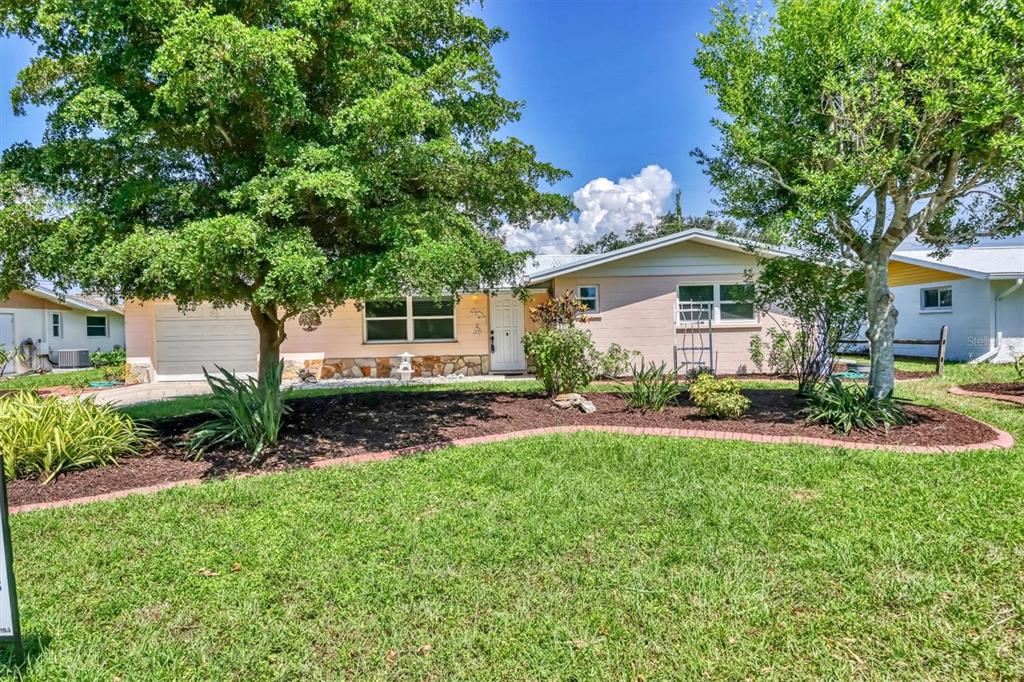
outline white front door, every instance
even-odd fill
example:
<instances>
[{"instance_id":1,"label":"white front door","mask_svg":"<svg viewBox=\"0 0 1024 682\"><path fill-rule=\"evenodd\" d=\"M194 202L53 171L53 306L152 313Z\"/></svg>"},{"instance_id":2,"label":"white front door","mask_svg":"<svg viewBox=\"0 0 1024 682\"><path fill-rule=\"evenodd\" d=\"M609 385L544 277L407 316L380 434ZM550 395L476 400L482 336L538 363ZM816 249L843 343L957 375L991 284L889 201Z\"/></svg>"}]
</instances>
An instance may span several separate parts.
<instances>
[{"instance_id":1,"label":"white front door","mask_svg":"<svg viewBox=\"0 0 1024 682\"><path fill-rule=\"evenodd\" d=\"M0 316L0 349L10 352L15 351L14 320L14 314L8 313L2 313ZM0 373L14 370L15 361L12 357L8 363L0 368Z\"/></svg>"},{"instance_id":2,"label":"white front door","mask_svg":"<svg viewBox=\"0 0 1024 682\"><path fill-rule=\"evenodd\" d=\"M495 294L490 297L491 368L494 372L520 372L526 370L526 360L522 342L524 330L524 303L511 294Z\"/></svg>"}]
</instances>

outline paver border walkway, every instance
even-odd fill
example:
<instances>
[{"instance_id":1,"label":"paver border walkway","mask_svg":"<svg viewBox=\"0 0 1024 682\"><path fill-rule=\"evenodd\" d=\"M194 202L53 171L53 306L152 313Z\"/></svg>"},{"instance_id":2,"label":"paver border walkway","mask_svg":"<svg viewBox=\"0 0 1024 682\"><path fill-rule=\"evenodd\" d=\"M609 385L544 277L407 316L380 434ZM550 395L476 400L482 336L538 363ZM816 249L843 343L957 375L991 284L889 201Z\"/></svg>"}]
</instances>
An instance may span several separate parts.
<instances>
[{"instance_id":1,"label":"paver border walkway","mask_svg":"<svg viewBox=\"0 0 1024 682\"><path fill-rule=\"evenodd\" d=\"M976 397L994 400L1016 404L1024 405L1024 397L977 391L971 391L954 386L949 389L949 393L960 396Z\"/></svg>"},{"instance_id":2,"label":"paver border walkway","mask_svg":"<svg viewBox=\"0 0 1024 682\"><path fill-rule=\"evenodd\" d=\"M987 424L998 436L987 442L966 445L908 446L892 446L868 443L850 443L834 439L794 436L777 436L720 430L680 429L602 425L568 425L549 427L458 439L397 450L371 452L311 462L308 468L315 469L389 460L404 456L438 450L450 447L462 447L545 435L596 432L638 436L650 436L692 439L729 440L768 444L811 445L856 450L879 450L912 454L958 453L979 450L998 449L1011 450L1015 442L1012 434ZM94 502L111 500L131 495L146 494L181 486L192 486L204 483L205 479L183 479L154 485L50 502L32 503L10 507L10 513L58 508ZM234 478L265 475L262 473L238 474Z\"/></svg>"}]
</instances>

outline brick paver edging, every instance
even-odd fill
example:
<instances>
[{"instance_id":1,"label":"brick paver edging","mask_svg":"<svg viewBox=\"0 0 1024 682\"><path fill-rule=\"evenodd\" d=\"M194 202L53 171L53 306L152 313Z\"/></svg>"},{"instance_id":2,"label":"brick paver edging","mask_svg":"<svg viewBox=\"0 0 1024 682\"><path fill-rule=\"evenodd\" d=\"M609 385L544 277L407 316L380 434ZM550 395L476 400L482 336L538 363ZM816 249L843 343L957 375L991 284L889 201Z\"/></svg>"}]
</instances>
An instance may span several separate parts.
<instances>
[{"instance_id":1,"label":"brick paver edging","mask_svg":"<svg viewBox=\"0 0 1024 682\"><path fill-rule=\"evenodd\" d=\"M988 425L997 433L997 437L987 442L967 445L909 446L896 446L868 443L852 443L834 439L796 436L775 436L722 430L680 429L602 425L564 425L458 439L398 450L372 452L311 462L309 468L316 469L390 460L403 456L451 447L469 446L544 435L596 432L628 435L744 441L753 443L810 445L861 450L882 450L913 454L957 453L976 450L997 449L1011 449L1014 445L1014 439L1009 433ZM34 503L11 507L10 513L57 508L92 502L111 500L131 495L151 493L175 487L201 484L203 479L187 479L84 497L48 502ZM261 474L244 474L236 477L246 477Z\"/></svg>"},{"instance_id":2,"label":"brick paver edging","mask_svg":"<svg viewBox=\"0 0 1024 682\"><path fill-rule=\"evenodd\" d=\"M1024 397L977 391L971 391L954 386L949 389L949 393L960 396L977 397L1024 405Z\"/></svg>"}]
</instances>

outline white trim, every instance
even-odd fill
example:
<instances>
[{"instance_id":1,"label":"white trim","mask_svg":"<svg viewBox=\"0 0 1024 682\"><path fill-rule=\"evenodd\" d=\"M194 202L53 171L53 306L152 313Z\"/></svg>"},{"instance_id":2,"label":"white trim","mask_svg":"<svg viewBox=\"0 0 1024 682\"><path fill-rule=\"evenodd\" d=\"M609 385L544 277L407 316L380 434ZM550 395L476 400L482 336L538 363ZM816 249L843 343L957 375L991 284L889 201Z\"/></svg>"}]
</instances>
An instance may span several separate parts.
<instances>
[{"instance_id":1,"label":"white trim","mask_svg":"<svg viewBox=\"0 0 1024 682\"><path fill-rule=\"evenodd\" d=\"M600 299L600 287L596 284L581 284L576 287L576 297L581 301L586 301L593 300L595 309L586 311L585 315L595 315L600 314L601 310ZM581 295L581 289L590 288L594 289L594 297L585 297Z\"/></svg>"},{"instance_id":2,"label":"white trim","mask_svg":"<svg viewBox=\"0 0 1024 682\"><path fill-rule=\"evenodd\" d=\"M457 302L454 297L448 296L441 299L449 298L452 304L452 315L446 315L414 316L413 311L413 298L428 299L430 297L423 297L405 296L406 310L406 316L366 317L366 305L363 306L362 321L363 345L376 345L402 343L424 344L441 343L458 343L457 311ZM369 340L367 324L368 320L379 321L387 321L406 320L406 339ZM414 329L416 320L447 320L452 319L453 333L452 338L430 339L416 339Z\"/></svg>"},{"instance_id":3,"label":"white trim","mask_svg":"<svg viewBox=\"0 0 1024 682\"><path fill-rule=\"evenodd\" d=\"M46 311L50 318L47 323L47 328L50 339L62 339L64 336L64 325L63 314L59 311ZM57 330L57 333L54 333L54 326Z\"/></svg>"},{"instance_id":4,"label":"white trim","mask_svg":"<svg viewBox=\"0 0 1024 682\"><path fill-rule=\"evenodd\" d=\"M772 257L796 255L788 251L744 239L728 239L708 230L690 229L602 254L597 254L556 267L532 273L525 278L527 283L531 283L540 281L601 265L623 258L640 254L667 246L692 241L739 252L754 252Z\"/></svg>"}]
</instances>

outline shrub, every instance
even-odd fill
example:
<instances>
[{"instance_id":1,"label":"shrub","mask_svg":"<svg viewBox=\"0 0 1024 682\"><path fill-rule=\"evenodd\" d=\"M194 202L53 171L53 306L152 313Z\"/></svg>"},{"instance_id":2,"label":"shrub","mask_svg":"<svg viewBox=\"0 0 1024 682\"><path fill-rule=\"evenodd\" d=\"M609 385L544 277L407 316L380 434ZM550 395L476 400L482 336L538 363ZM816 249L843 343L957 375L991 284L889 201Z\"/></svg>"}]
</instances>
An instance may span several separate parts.
<instances>
[{"instance_id":1,"label":"shrub","mask_svg":"<svg viewBox=\"0 0 1024 682\"><path fill-rule=\"evenodd\" d=\"M62 472L75 469L116 464L119 457L137 454L148 440L149 430L139 426L128 416L108 406L96 404L93 400L64 400L54 396L43 398L31 392L21 392L0 397L0 452L3 456L5 476L9 479L27 476L39 476L47 483Z\"/></svg>"},{"instance_id":2,"label":"shrub","mask_svg":"<svg viewBox=\"0 0 1024 682\"><path fill-rule=\"evenodd\" d=\"M876 429L883 428L887 431L890 426L908 424L909 420L901 402L890 394L881 398L874 398L869 395L864 387L853 384L847 385L835 378L808 396L808 404L801 410L809 423L821 423L829 426L837 433L847 434L856 429Z\"/></svg>"},{"instance_id":3,"label":"shrub","mask_svg":"<svg viewBox=\"0 0 1024 682\"><path fill-rule=\"evenodd\" d=\"M761 341L761 358L771 371L782 374L795 374L800 394L812 393L815 386L834 371L837 352L842 340L851 337L857 332L865 313L865 293L863 272L849 268L845 262L816 262L805 258L783 257L762 260L754 283L753 304L766 317L775 319L775 312L780 311L789 317L775 321L781 329L769 328L766 349Z\"/></svg>"},{"instance_id":4,"label":"shrub","mask_svg":"<svg viewBox=\"0 0 1024 682\"><path fill-rule=\"evenodd\" d=\"M742 415L749 407L750 401L740 393L739 383L732 379L719 379L710 374L705 373L698 376L689 388L689 396L702 415L721 418L736 418Z\"/></svg>"},{"instance_id":5,"label":"shrub","mask_svg":"<svg viewBox=\"0 0 1024 682\"><path fill-rule=\"evenodd\" d=\"M1018 376L1018 380L1024 381L1024 353L1015 358L1014 367L1016 372Z\"/></svg>"},{"instance_id":6,"label":"shrub","mask_svg":"<svg viewBox=\"0 0 1024 682\"><path fill-rule=\"evenodd\" d=\"M200 454L212 447L223 445L241 445L249 452L253 461L259 457L265 447L277 442L284 417L289 411L283 400L281 385L284 363L280 361L270 370L266 381L261 384L256 378L241 379L225 369L216 367L223 377L213 377L204 368L204 374L212 392L212 410L214 418L193 429L187 437L189 448Z\"/></svg>"},{"instance_id":7,"label":"shrub","mask_svg":"<svg viewBox=\"0 0 1024 682\"><path fill-rule=\"evenodd\" d=\"M687 384L692 384L699 378L702 376L711 376L712 378L715 376L714 372L711 368L703 366L698 367L693 367L687 370L684 375L684 379Z\"/></svg>"},{"instance_id":8,"label":"shrub","mask_svg":"<svg viewBox=\"0 0 1024 682\"><path fill-rule=\"evenodd\" d=\"M523 341L526 354L549 395L554 396L561 393L578 392L585 388L594 378L594 345L589 332L575 327L543 328L524 335Z\"/></svg>"},{"instance_id":9,"label":"shrub","mask_svg":"<svg viewBox=\"0 0 1024 682\"><path fill-rule=\"evenodd\" d=\"M632 382L626 383L619 383L616 388L616 393L624 399L630 409L638 409L642 411L662 411L671 403L675 401L681 391L677 378L673 373L667 371L665 363L658 365L641 362L640 367L632 366Z\"/></svg>"},{"instance_id":10,"label":"shrub","mask_svg":"<svg viewBox=\"0 0 1024 682\"><path fill-rule=\"evenodd\" d=\"M632 359L641 355L638 351L629 350L616 343L612 343L606 352L595 351L593 355L595 364L595 372L598 377L612 379L623 377L630 373Z\"/></svg>"},{"instance_id":11,"label":"shrub","mask_svg":"<svg viewBox=\"0 0 1024 682\"><path fill-rule=\"evenodd\" d=\"M541 303L530 310L531 319L540 327L547 328L554 328L573 327L577 321L585 322L588 309L570 290L566 290L561 296L555 297Z\"/></svg>"},{"instance_id":12,"label":"shrub","mask_svg":"<svg viewBox=\"0 0 1024 682\"><path fill-rule=\"evenodd\" d=\"M101 351L97 351L90 354L90 361L94 367L101 368L123 366L127 363L126 350L119 348L115 348L114 350L106 352Z\"/></svg>"}]
</instances>

